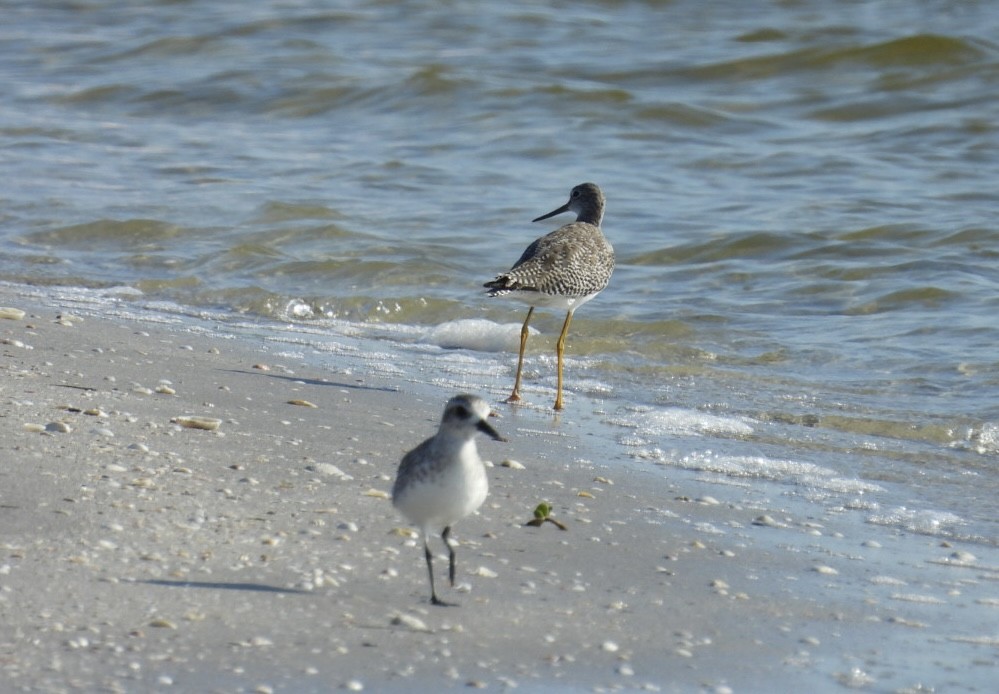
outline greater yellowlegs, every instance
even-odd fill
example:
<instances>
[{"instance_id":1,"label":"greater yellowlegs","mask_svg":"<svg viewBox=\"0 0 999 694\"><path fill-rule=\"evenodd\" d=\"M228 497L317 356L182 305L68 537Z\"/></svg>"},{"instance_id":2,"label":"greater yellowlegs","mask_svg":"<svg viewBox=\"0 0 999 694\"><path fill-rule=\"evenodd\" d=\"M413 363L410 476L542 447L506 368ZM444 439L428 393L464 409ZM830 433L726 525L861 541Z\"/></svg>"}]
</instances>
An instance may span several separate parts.
<instances>
[{"instance_id":1,"label":"greater yellowlegs","mask_svg":"<svg viewBox=\"0 0 999 694\"><path fill-rule=\"evenodd\" d=\"M566 204L532 221L537 222L568 211L576 213L578 219L534 241L510 270L485 283L489 296L510 296L529 304L530 308L521 329L519 354L514 387L507 403L521 400L520 389L524 356L528 335L528 325L535 307L564 309L567 313L557 345L557 392L554 409L563 410L563 362L566 336L575 310L594 297L607 286L615 266L614 250L600 229L606 200L598 186L592 183L584 183L574 187Z\"/></svg>"},{"instance_id":2,"label":"greater yellowlegs","mask_svg":"<svg viewBox=\"0 0 999 694\"><path fill-rule=\"evenodd\" d=\"M449 552L449 576L451 586L455 581L455 552L450 539L451 525L477 510L488 494L488 482L484 465L478 454L475 439L477 433L482 432L499 441L505 440L487 421L491 409L484 400L473 395L462 394L454 397L447 403L437 433L406 454L400 463L392 492L394 505L410 522L419 527L423 538L431 590L431 602L435 605L448 605L438 598L435 590L432 555L429 545L430 532L443 528L441 536Z\"/></svg>"}]
</instances>

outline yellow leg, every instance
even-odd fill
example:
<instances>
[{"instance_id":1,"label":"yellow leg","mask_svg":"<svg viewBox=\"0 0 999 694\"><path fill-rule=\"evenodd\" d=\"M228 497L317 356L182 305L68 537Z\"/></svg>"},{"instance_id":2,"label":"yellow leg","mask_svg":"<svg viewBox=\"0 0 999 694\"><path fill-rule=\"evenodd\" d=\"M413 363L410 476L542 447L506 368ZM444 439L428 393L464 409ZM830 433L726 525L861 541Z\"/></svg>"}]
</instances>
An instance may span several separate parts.
<instances>
[{"instance_id":1,"label":"yellow leg","mask_svg":"<svg viewBox=\"0 0 999 694\"><path fill-rule=\"evenodd\" d=\"M514 387L512 392L506 402L511 403L518 402L522 399L519 392L520 388L523 363L526 346L529 334L528 325L535 307L531 306L526 317L521 330L520 345L517 368Z\"/></svg>"},{"instance_id":2,"label":"yellow leg","mask_svg":"<svg viewBox=\"0 0 999 694\"><path fill-rule=\"evenodd\" d=\"M563 405L562 391L563 389L563 362L566 337L572 320L573 312L569 311L567 315L559 338L557 344L557 395L554 407L555 410L563 410Z\"/></svg>"}]
</instances>

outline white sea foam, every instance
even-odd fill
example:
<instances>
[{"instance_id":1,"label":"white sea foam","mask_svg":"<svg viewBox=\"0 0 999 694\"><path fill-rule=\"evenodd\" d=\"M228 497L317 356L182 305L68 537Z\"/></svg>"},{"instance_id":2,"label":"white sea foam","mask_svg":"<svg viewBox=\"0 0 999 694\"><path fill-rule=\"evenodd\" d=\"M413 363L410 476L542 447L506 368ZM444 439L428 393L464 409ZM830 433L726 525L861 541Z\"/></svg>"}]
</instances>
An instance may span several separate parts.
<instances>
[{"instance_id":1,"label":"white sea foam","mask_svg":"<svg viewBox=\"0 0 999 694\"><path fill-rule=\"evenodd\" d=\"M99 290L104 296L113 297L121 297L131 299L137 298L143 296L144 294L141 290L135 287L121 285L119 286L108 287Z\"/></svg>"},{"instance_id":2,"label":"white sea foam","mask_svg":"<svg viewBox=\"0 0 999 694\"><path fill-rule=\"evenodd\" d=\"M943 511L910 509L905 507L898 507L892 510L871 515L866 519L870 524L901 528L907 531L930 535L951 535L955 526L965 525L965 521L955 514Z\"/></svg>"},{"instance_id":3,"label":"white sea foam","mask_svg":"<svg viewBox=\"0 0 999 694\"><path fill-rule=\"evenodd\" d=\"M662 464L695 471L716 473L727 477L760 479L812 489L841 494L862 494L883 491L878 485L860 480L840 477L832 470L810 463L756 456L717 455L710 452L699 452L680 456L657 449L639 451L638 456Z\"/></svg>"},{"instance_id":4,"label":"white sea foam","mask_svg":"<svg viewBox=\"0 0 999 694\"><path fill-rule=\"evenodd\" d=\"M835 470L811 463L763 456L718 454L709 450L684 453L653 446L654 442L682 437L716 436L726 438L741 437L753 434L754 428L742 418L722 416L672 406L671 408L633 408L630 414L612 419L609 423L631 430L617 439L619 443L636 449L634 456L661 464L694 471L714 473L731 479L744 478L767 480L802 488L806 496L816 501L823 501L830 494L850 494L860 496L885 490L879 485L857 479L839 476Z\"/></svg>"},{"instance_id":5,"label":"white sea foam","mask_svg":"<svg viewBox=\"0 0 999 694\"><path fill-rule=\"evenodd\" d=\"M314 317L315 313L311 305L299 299L293 299L287 303L283 311L279 313L282 317L296 319L310 318Z\"/></svg>"},{"instance_id":6,"label":"white sea foam","mask_svg":"<svg viewBox=\"0 0 999 694\"><path fill-rule=\"evenodd\" d=\"M620 417L610 420L611 424L635 430L645 438L707 435L740 436L751 434L754 429L742 419L706 414L699 411L673 407L675 408L655 408L637 411L629 417Z\"/></svg>"},{"instance_id":7,"label":"white sea foam","mask_svg":"<svg viewBox=\"0 0 999 694\"><path fill-rule=\"evenodd\" d=\"M951 445L956 448L971 450L979 454L984 455L999 453L999 424L991 423L985 423L979 428L974 428L968 429L963 439L955 442Z\"/></svg>"},{"instance_id":8,"label":"white sea foam","mask_svg":"<svg viewBox=\"0 0 999 694\"><path fill-rule=\"evenodd\" d=\"M519 344L521 325L515 323L499 324L485 319L463 319L443 323L426 330L419 342L433 344L446 349L468 349L483 352L506 352L519 350ZM537 334L535 330L531 329L532 334Z\"/></svg>"}]
</instances>

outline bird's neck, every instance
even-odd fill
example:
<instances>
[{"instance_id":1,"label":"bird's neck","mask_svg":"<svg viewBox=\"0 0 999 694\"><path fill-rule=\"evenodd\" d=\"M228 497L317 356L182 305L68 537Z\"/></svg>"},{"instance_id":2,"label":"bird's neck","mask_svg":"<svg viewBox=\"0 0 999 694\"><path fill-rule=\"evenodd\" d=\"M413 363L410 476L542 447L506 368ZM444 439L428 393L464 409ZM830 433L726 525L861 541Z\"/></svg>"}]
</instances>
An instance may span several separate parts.
<instances>
[{"instance_id":1,"label":"bird's neck","mask_svg":"<svg viewBox=\"0 0 999 694\"><path fill-rule=\"evenodd\" d=\"M474 452L476 449L474 438L471 438L466 435L459 433L445 433L439 440L442 445L452 449L458 448L461 449L466 449L470 448Z\"/></svg>"}]
</instances>

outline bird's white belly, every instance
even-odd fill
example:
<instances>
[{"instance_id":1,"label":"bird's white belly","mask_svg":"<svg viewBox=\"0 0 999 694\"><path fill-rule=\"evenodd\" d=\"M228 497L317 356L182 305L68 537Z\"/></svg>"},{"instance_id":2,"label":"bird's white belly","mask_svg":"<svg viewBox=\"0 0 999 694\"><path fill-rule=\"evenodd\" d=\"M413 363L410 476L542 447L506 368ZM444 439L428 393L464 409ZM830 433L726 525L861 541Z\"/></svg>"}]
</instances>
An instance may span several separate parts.
<instances>
[{"instance_id":1,"label":"bird's white belly","mask_svg":"<svg viewBox=\"0 0 999 694\"><path fill-rule=\"evenodd\" d=\"M479 460L464 460L459 464L450 466L439 474L407 489L396 504L400 511L417 525L437 527L449 526L478 509L487 497L488 491L488 481L484 467Z\"/></svg>"},{"instance_id":2,"label":"bird's white belly","mask_svg":"<svg viewBox=\"0 0 999 694\"><path fill-rule=\"evenodd\" d=\"M519 290L511 292L508 296L532 306L540 308L559 309L566 311L573 311L585 303L596 297L599 292L580 296L570 296L549 294L531 290Z\"/></svg>"}]
</instances>

